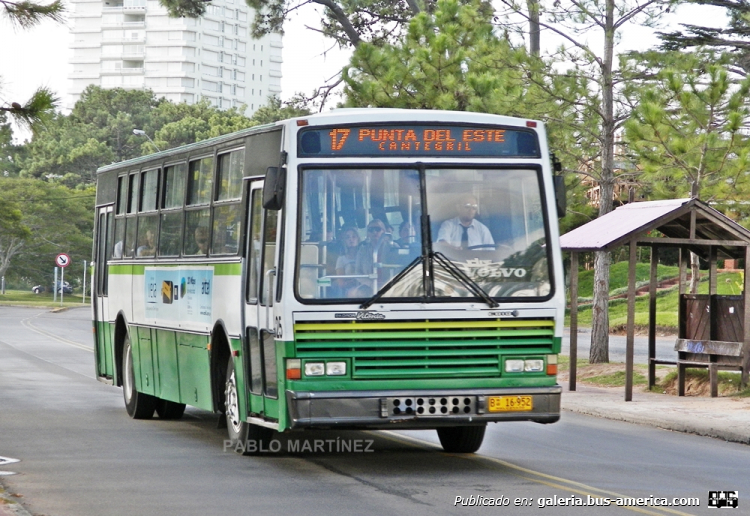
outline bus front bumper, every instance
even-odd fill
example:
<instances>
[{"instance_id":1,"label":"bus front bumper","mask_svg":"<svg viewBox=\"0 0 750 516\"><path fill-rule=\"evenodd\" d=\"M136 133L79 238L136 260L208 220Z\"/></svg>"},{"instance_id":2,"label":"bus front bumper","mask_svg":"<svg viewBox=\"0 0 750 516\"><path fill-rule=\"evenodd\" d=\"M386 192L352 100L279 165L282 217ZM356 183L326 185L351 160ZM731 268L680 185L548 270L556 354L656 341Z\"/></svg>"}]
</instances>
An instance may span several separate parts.
<instances>
[{"instance_id":1,"label":"bus front bumper","mask_svg":"<svg viewBox=\"0 0 750 516\"><path fill-rule=\"evenodd\" d=\"M448 390L358 391L306 392L286 391L286 398L292 429L319 428L381 429L392 428L430 429L448 426L477 425L489 422L510 421L532 421L542 423L554 423L560 419L560 400L562 387L558 385L551 387L523 388Z\"/></svg>"}]
</instances>

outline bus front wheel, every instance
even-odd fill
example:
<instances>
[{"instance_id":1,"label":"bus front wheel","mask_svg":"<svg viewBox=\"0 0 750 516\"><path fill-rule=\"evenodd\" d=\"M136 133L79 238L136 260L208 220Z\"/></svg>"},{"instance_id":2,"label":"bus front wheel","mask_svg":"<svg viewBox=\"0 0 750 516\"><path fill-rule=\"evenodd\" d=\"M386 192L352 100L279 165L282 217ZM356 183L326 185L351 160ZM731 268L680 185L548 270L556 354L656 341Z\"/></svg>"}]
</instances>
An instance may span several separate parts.
<instances>
[{"instance_id":1,"label":"bus front wheel","mask_svg":"<svg viewBox=\"0 0 750 516\"><path fill-rule=\"evenodd\" d=\"M486 424L479 426L465 426L438 428L437 432L441 445L446 452L453 453L474 453L481 447L486 429Z\"/></svg>"},{"instance_id":2,"label":"bus front wheel","mask_svg":"<svg viewBox=\"0 0 750 516\"><path fill-rule=\"evenodd\" d=\"M239 410L239 396L233 359L229 358L227 368L225 390L225 412L228 435L232 448L243 455L250 455L256 453L262 449L267 449L273 436L273 430L251 424L245 421Z\"/></svg>"},{"instance_id":3,"label":"bus front wheel","mask_svg":"<svg viewBox=\"0 0 750 516\"><path fill-rule=\"evenodd\" d=\"M156 405L156 398L150 395L138 392L136 388L131 343L128 335L126 335L124 340L122 365L123 369L123 395L126 408L128 415L134 419L150 419L153 415Z\"/></svg>"}]
</instances>

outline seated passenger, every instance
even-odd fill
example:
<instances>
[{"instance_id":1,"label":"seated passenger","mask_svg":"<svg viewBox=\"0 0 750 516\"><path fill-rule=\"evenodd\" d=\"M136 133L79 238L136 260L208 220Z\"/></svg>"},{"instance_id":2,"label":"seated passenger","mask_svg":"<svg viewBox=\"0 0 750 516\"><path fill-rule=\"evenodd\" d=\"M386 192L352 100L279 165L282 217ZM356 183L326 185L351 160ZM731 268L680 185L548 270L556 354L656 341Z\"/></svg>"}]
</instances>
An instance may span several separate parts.
<instances>
[{"instance_id":1,"label":"seated passenger","mask_svg":"<svg viewBox=\"0 0 750 516\"><path fill-rule=\"evenodd\" d=\"M137 248L136 255L139 257L146 257L155 256L156 247L155 246L155 233L152 229L148 229L145 233L144 243Z\"/></svg>"},{"instance_id":2,"label":"seated passenger","mask_svg":"<svg viewBox=\"0 0 750 516\"><path fill-rule=\"evenodd\" d=\"M338 276L355 274L357 253L360 242L359 235L355 228L349 227L344 229L340 237L343 247L343 252L337 259L335 267L335 274ZM338 288L337 294L342 296L347 295L348 291L359 286L359 282L353 278L337 278L335 282Z\"/></svg>"},{"instance_id":3,"label":"seated passenger","mask_svg":"<svg viewBox=\"0 0 750 516\"><path fill-rule=\"evenodd\" d=\"M456 205L457 216L443 222L439 229L437 242L443 242L456 249L469 249L476 246L485 246L489 248L495 244L494 240L488 228L483 224L475 219L479 206L476 197L470 194L461 195Z\"/></svg>"},{"instance_id":4,"label":"seated passenger","mask_svg":"<svg viewBox=\"0 0 750 516\"><path fill-rule=\"evenodd\" d=\"M367 232L368 236L366 240L359 245L355 260L355 273L361 275L369 275L375 273L375 264L387 262L391 255L392 251L395 247L391 240L385 236L386 225L379 219L373 219L368 225ZM382 270L378 270L378 286L381 286L387 279L387 275Z\"/></svg>"},{"instance_id":5,"label":"seated passenger","mask_svg":"<svg viewBox=\"0 0 750 516\"><path fill-rule=\"evenodd\" d=\"M205 255L208 253L209 243L209 234L208 227L204 226L198 226L195 230L194 235L195 241L197 248L197 254Z\"/></svg>"},{"instance_id":6,"label":"seated passenger","mask_svg":"<svg viewBox=\"0 0 750 516\"><path fill-rule=\"evenodd\" d=\"M399 239L395 240L395 244L402 248L409 248L410 244L414 242L414 234L412 225L408 222L403 222L399 228Z\"/></svg>"}]
</instances>

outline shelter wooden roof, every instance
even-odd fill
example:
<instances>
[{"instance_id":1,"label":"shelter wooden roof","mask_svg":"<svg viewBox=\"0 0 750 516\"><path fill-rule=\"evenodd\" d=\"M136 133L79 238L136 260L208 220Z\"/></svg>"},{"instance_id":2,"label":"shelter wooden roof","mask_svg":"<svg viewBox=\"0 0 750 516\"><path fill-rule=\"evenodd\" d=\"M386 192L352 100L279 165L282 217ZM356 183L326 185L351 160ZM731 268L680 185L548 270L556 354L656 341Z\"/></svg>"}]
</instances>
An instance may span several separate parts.
<instances>
[{"instance_id":1,"label":"shelter wooden roof","mask_svg":"<svg viewBox=\"0 0 750 516\"><path fill-rule=\"evenodd\" d=\"M708 248L714 246L725 256L733 258L745 258L745 247L750 246L750 231L715 209L697 199L675 199L671 200L630 203L622 206L605 215L600 217L561 236L561 246L563 251L583 252L598 251L608 251L628 243L635 238L639 245L656 246L673 246L686 248L705 258L708 254ZM655 236L656 231L660 232L663 236Z\"/></svg>"}]
</instances>

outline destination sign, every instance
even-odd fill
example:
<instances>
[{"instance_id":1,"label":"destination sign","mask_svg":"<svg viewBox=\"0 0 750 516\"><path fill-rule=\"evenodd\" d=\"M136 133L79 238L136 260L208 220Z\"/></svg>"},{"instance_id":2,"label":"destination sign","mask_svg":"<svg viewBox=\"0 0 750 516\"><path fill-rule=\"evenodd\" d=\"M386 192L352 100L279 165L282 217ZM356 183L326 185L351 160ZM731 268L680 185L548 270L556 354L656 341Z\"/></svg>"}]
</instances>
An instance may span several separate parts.
<instances>
[{"instance_id":1,"label":"destination sign","mask_svg":"<svg viewBox=\"0 0 750 516\"><path fill-rule=\"evenodd\" d=\"M302 157L349 157L438 156L511 157L540 158L540 151L536 131L517 128L502 127L425 125L404 125L351 126L318 128L313 127L300 131L298 155Z\"/></svg>"}]
</instances>

